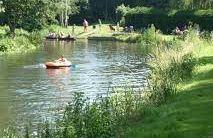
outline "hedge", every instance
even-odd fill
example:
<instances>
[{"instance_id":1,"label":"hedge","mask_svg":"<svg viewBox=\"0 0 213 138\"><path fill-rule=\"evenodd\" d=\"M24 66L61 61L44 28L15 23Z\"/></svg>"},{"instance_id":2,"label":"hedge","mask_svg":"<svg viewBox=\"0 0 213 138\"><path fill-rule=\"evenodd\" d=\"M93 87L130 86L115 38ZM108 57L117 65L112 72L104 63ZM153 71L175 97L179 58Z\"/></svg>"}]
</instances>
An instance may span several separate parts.
<instances>
[{"instance_id":1,"label":"hedge","mask_svg":"<svg viewBox=\"0 0 213 138\"><path fill-rule=\"evenodd\" d=\"M212 31L213 29L213 11L212 9L208 10L181 10L177 11L177 10L170 11L166 11L159 9L144 7L137 7L129 10L125 16L126 26L128 26L132 25L136 28L145 28L152 24L154 24L157 29L159 29L164 32L171 32L177 25L181 28L190 23L190 22L194 24L198 24L202 30L207 30Z\"/></svg>"}]
</instances>

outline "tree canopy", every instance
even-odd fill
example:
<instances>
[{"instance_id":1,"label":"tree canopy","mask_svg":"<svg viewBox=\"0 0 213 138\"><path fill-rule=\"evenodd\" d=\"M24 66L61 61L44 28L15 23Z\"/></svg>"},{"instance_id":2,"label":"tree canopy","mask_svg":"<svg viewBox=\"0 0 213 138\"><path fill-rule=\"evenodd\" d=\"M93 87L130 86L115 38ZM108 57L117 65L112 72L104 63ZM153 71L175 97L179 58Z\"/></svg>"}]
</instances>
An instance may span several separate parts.
<instances>
[{"instance_id":1,"label":"tree canopy","mask_svg":"<svg viewBox=\"0 0 213 138\"><path fill-rule=\"evenodd\" d=\"M59 22L63 26L67 26L69 22L75 23L80 23L84 18L88 18L92 21L97 21L98 19L111 20L115 21L118 17L116 16L116 12L119 14L124 14L120 5L123 5L123 7L128 7L133 8L139 6L148 7L152 7L165 10L174 9L188 10L201 9L209 9L213 8L213 0L0 0L0 9L3 14L3 19L1 19L1 23L3 22L9 26L11 31L14 32L15 28L20 27L30 31L37 29L41 29L44 26L51 23L55 23Z\"/></svg>"},{"instance_id":2,"label":"tree canopy","mask_svg":"<svg viewBox=\"0 0 213 138\"><path fill-rule=\"evenodd\" d=\"M14 33L16 27L20 27L25 29L29 31L42 28L42 26L43 26L54 17L54 13L52 13L50 9L49 0L3 0L4 14L5 20L9 27L11 32Z\"/></svg>"}]
</instances>

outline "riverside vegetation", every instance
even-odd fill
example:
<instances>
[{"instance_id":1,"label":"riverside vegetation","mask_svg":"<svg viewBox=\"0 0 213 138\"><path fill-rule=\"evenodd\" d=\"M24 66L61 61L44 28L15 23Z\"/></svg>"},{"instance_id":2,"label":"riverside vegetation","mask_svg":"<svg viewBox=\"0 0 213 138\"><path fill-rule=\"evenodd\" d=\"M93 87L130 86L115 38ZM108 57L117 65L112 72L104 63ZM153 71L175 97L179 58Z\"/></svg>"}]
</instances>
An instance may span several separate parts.
<instances>
[{"instance_id":1,"label":"riverside vegetation","mask_svg":"<svg viewBox=\"0 0 213 138\"><path fill-rule=\"evenodd\" d=\"M0 54L11 53L18 53L27 51L35 49L40 45L41 45L43 41L43 36L45 36L40 33L42 32L35 31L30 33L22 29L17 29L16 31L16 35L13 37L11 37L9 33L9 29L7 26L3 26L1 27L0 28Z\"/></svg>"},{"instance_id":2,"label":"riverside vegetation","mask_svg":"<svg viewBox=\"0 0 213 138\"><path fill-rule=\"evenodd\" d=\"M186 126L190 131L182 134L178 130L179 124L176 120L184 120L184 116L183 112L178 112L178 109L173 111L177 104L181 104L184 108L186 105L177 101L173 104L173 99L180 97L184 99L184 95L187 95L186 98L190 98L190 94L182 93L191 87L184 88L186 87L185 82L195 78L194 73L195 67L199 67L203 60L198 59L199 57L195 51L204 51L211 48L212 33L205 33L201 34L198 30L190 28L188 34L179 38L175 37L168 39L164 39L160 33L153 26L146 30L139 38L143 46L151 47L152 53L147 56L149 60L148 64L151 71L148 77L148 87L143 92L139 93L134 92L132 89L127 87L124 91L118 91L114 90L103 97L100 96L93 100L85 98L82 93L75 93L74 97L65 109L63 117L54 122L47 122L39 125L38 129L35 130L28 126L25 130L25 135L16 133L10 129L6 129L4 132L4 137L36 137L40 138L49 137L54 137L58 138L63 137L79 137L86 138L91 137L95 138L106 137L168 137L185 136L195 137L199 135L205 135L209 129L208 126L202 125L202 131L193 134L194 129ZM155 124L161 126L163 122L159 121L157 117L164 117L165 113L167 116L174 114L171 118L168 117L168 123L166 117L164 120L166 125L163 125L165 130L160 129L154 130ZM195 116L194 119L199 119L200 116ZM211 60L205 59L206 63ZM197 111L192 110L195 115ZM202 66L199 70L205 69ZM161 112L162 108L166 112ZM149 128L154 131L148 131ZM204 93L200 93L201 95L205 95ZM166 109L167 105L170 109ZM196 126L198 122L194 122Z\"/></svg>"}]
</instances>

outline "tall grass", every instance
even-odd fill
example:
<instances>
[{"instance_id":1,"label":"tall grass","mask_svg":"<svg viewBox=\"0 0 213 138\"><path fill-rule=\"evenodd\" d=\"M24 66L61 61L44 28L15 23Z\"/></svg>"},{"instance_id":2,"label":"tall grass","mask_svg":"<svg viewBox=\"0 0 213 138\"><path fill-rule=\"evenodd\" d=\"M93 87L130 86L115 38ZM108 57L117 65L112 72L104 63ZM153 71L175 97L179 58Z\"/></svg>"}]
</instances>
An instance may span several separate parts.
<instances>
[{"instance_id":1,"label":"tall grass","mask_svg":"<svg viewBox=\"0 0 213 138\"><path fill-rule=\"evenodd\" d=\"M204 38L197 28L189 28L189 32L181 37L175 37L172 41L168 41L163 43L159 43L154 49L152 55L152 59L149 63L150 67L152 71L150 75L149 82L150 80L150 88L148 94L149 99L150 97L150 103L157 105L158 105L167 101L170 97L175 95L177 92L177 87L179 83L187 79L191 78L193 70L195 67L197 63L197 59L194 50L197 47L205 44L212 37L208 37L210 36Z\"/></svg>"}]
</instances>

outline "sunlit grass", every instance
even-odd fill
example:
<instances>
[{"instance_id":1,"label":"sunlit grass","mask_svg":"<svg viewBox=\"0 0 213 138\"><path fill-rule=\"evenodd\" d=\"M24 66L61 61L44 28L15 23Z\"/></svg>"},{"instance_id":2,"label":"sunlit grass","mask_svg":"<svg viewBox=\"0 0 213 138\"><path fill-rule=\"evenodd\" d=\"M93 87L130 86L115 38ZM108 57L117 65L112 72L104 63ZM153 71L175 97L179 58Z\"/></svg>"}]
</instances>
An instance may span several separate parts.
<instances>
[{"instance_id":1,"label":"sunlit grass","mask_svg":"<svg viewBox=\"0 0 213 138\"><path fill-rule=\"evenodd\" d=\"M127 137L130 138L178 138L182 137L191 138L204 138L213 136L213 117L212 119L213 111L212 107L213 103L213 49L212 44L204 41L200 43L195 40L196 44L202 44L194 46L194 53L197 55L198 61L197 65L194 71L193 70L192 78L185 81L179 85L178 90L177 96L173 97L164 104L157 108L152 108L152 114L144 116L143 121L139 122L132 123L131 127L131 131Z\"/></svg>"}]
</instances>

